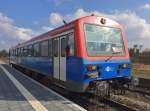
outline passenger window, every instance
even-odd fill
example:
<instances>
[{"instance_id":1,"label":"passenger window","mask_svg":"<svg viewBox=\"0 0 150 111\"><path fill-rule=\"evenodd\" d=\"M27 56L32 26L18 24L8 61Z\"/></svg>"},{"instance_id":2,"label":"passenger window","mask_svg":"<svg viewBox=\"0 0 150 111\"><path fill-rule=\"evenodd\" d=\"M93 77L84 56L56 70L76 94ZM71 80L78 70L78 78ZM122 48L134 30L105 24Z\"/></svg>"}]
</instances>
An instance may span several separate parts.
<instances>
[{"instance_id":1,"label":"passenger window","mask_svg":"<svg viewBox=\"0 0 150 111\"><path fill-rule=\"evenodd\" d=\"M42 41L41 44L41 56L45 56L44 57L48 56L48 41Z\"/></svg>"},{"instance_id":2,"label":"passenger window","mask_svg":"<svg viewBox=\"0 0 150 111\"><path fill-rule=\"evenodd\" d=\"M13 49L13 56L15 56L15 51Z\"/></svg>"},{"instance_id":3,"label":"passenger window","mask_svg":"<svg viewBox=\"0 0 150 111\"><path fill-rule=\"evenodd\" d=\"M74 34L72 33L68 35L68 43L67 47L69 50L70 51L66 53L70 53L67 55L71 56L74 56L75 54L75 49L74 38Z\"/></svg>"},{"instance_id":4,"label":"passenger window","mask_svg":"<svg viewBox=\"0 0 150 111\"><path fill-rule=\"evenodd\" d=\"M29 56L30 54L29 44L26 48L26 56Z\"/></svg>"},{"instance_id":5,"label":"passenger window","mask_svg":"<svg viewBox=\"0 0 150 111\"><path fill-rule=\"evenodd\" d=\"M14 51L14 55L16 56L16 48Z\"/></svg>"},{"instance_id":6,"label":"passenger window","mask_svg":"<svg viewBox=\"0 0 150 111\"><path fill-rule=\"evenodd\" d=\"M21 58L21 48L19 48L19 55Z\"/></svg>"},{"instance_id":7,"label":"passenger window","mask_svg":"<svg viewBox=\"0 0 150 111\"><path fill-rule=\"evenodd\" d=\"M21 53L20 55L22 58L23 54L23 48L21 48Z\"/></svg>"},{"instance_id":8,"label":"passenger window","mask_svg":"<svg viewBox=\"0 0 150 111\"><path fill-rule=\"evenodd\" d=\"M10 50L10 56L13 56L13 50Z\"/></svg>"},{"instance_id":9,"label":"passenger window","mask_svg":"<svg viewBox=\"0 0 150 111\"><path fill-rule=\"evenodd\" d=\"M25 47L23 47L23 56L25 56Z\"/></svg>"},{"instance_id":10,"label":"passenger window","mask_svg":"<svg viewBox=\"0 0 150 111\"><path fill-rule=\"evenodd\" d=\"M17 56L17 49L15 49L15 56Z\"/></svg>"},{"instance_id":11,"label":"passenger window","mask_svg":"<svg viewBox=\"0 0 150 111\"><path fill-rule=\"evenodd\" d=\"M37 44L34 44L33 48L34 50L34 56L40 56L39 43L35 43Z\"/></svg>"},{"instance_id":12,"label":"passenger window","mask_svg":"<svg viewBox=\"0 0 150 111\"><path fill-rule=\"evenodd\" d=\"M34 46L30 45L28 47L28 56L33 56L33 47Z\"/></svg>"},{"instance_id":13,"label":"passenger window","mask_svg":"<svg viewBox=\"0 0 150 111\"><path fill-rule=\"evenodd\" d=\"M24 56L24 48L22 46L22 56Z\"/></svg>"},{"instance_id":14,"label":"passenger window","mask_svg":"<svg viewBox=\"0 0 150 111\"><path fill-rule=\"evenodd\" d=\"M52 57L52 40L49 40L49 56Z\"/></svg>"},{"instance_id":15,"label":"passenger window","mask_svg":"<svg viewBox=\"0 0 150 111\"><path fill-rule=\"evenodd\" d=\"M66 55L66 38L62 38L61 41L61 57L65 57Z\"/></svg>"},{"instance_id":16,"label":"passenger window","mask_svg":"<svg viewBox=\"0 0 150 111\"><path fill-rule=\"evenodd\" d=\"M17 50L17 56L19 56L20 51L18 47Z\"/></svg>"},{"instance_id":17,"label":"passenger window","mask_svg":"<svg viewBox=\"0 0 150 111\"><path fill-rule=\"evenodd\" d=\"M24 49L24 56L27 56L28 55L27 46L25 46Z\"/></svg>"},{"instance_id":18,"label":"passenger window","mask_svg":"<svg viewBox=\"0 0 150 111\"><path fill-rule=\"evenodd\" d=\"M53 47L54 51L54 57L58 57L58 53L59 55L58 50L58 40L54 40L54 42L52 43L54 43Z\"/></svg>"},{"instance_id":19,"label":"passenger window","mask_svg":"<svg viewBox=\"0 0 150 111\"><path fill-rule=\"evenodd\" d=\"M17 49L16 50L16 56L18 56Z\"/></svg>"}]
</instances>

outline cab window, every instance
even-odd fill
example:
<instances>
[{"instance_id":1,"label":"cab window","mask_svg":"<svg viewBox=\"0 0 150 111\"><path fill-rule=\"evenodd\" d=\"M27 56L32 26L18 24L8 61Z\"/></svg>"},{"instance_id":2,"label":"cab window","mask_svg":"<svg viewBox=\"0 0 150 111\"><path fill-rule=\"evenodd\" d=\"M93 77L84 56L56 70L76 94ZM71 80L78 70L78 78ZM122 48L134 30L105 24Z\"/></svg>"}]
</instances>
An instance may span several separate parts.
<instances>
[{"instance_id":1,"label":"cab window","mask_svg":"<svg viewBox=\"0 0 150 111\"><path fill-rule=\"evenodd\" d=\"M68 43L67 48L69 52L68 51L69 55L70 56L74 56L75 54L75 48L74 37L74 33L72 33L68 35Z\"/></svg>"}]
</instances>

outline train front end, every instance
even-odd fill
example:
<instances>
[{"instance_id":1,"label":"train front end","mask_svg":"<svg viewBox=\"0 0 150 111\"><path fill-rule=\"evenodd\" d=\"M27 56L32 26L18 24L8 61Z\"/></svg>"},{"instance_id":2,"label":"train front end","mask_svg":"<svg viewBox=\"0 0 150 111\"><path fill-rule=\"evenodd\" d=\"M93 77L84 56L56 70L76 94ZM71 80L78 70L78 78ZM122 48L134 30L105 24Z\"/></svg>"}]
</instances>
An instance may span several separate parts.
<instances>
[{"instance_id":1,"label":"train front end","mask_svg":"<svg viewBox=\"0 0 150 111\"><path fill-rule=\"evenodd\" d=\"M89 16L90 17L85 17L79 20L78 23L78 32L77 43L79 47L77 50L78 50L78 57L81 59L82 63L81 67L79 73L80 71L81 76L79 76L82 84L82 89L83 91L88 90L90 90L96 87L101 87L100 90L105 90L109 87L119 88L125 85L127 85L131 78L131 62L129 56L126 37L125 33L121 25L114 21L105 17Z\"/></svg>"}]
</instances>

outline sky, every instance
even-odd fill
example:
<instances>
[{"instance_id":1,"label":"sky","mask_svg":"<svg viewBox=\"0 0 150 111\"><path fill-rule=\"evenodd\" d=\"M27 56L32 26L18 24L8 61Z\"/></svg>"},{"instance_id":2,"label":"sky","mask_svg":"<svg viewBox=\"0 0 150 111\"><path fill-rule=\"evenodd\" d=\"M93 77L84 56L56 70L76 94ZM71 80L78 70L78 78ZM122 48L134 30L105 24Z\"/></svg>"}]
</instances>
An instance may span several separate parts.
<instances>
[{"instance_id":1,"label":"sky","mask_svg":"<svg viewBox=\"0 0 150 111\"><path fill-rule=\"evenodd\" d=\"M135 44L143 45L143 48L150 48L150 1L148 0L92 0L1 0L0 7L0 50L5 49L9 50L8 49L13 46L17 44L25 41L31 39L31 38L60 26L63 25L62 19L63 21L63 19L69 22L80 17L93 14L105 16L115 20L121 24L122 24L125 29L127 36L128 43L129 47L131 47Z\"/></svg>"}]
</instances>

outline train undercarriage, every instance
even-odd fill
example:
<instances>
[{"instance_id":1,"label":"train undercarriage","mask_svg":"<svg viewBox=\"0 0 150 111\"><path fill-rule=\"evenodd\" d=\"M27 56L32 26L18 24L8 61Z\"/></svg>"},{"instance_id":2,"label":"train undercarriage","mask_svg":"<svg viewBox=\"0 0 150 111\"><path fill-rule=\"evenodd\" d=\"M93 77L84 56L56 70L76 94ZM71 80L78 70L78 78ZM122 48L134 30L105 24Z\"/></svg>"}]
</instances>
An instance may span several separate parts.
<instances>
[{"instance_id":1,"label":"train undercarriage","mask_svg":"<svg viewBox=\"0 0 150 111\"><path fill-rule=\"evenodd\" d=\"M88 92L93 93L96 95L100 96L101 97L109 97L111 93L112 94L119 95L124 95L126 93L126 89L130 87L134 87L138 85L138 78L118 78L116 79L109 80L105 81L107 80L101 81L92 81L89 85Z\"/></svg>"}]
</instances>

